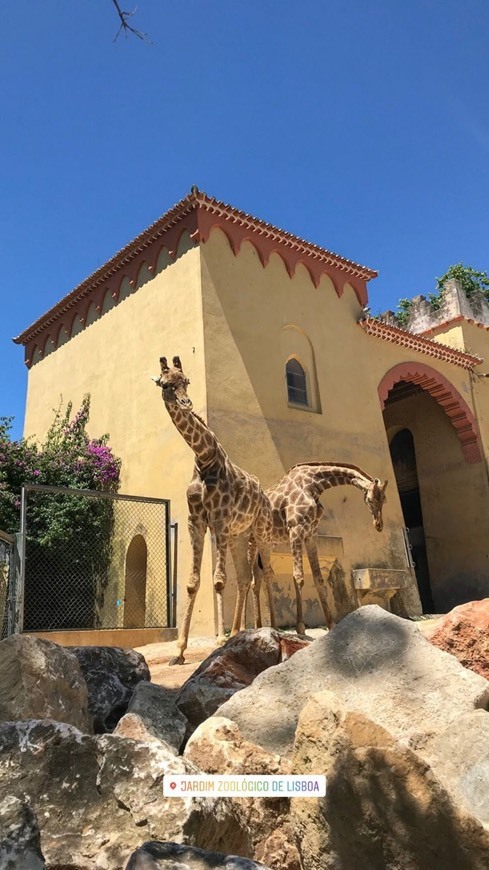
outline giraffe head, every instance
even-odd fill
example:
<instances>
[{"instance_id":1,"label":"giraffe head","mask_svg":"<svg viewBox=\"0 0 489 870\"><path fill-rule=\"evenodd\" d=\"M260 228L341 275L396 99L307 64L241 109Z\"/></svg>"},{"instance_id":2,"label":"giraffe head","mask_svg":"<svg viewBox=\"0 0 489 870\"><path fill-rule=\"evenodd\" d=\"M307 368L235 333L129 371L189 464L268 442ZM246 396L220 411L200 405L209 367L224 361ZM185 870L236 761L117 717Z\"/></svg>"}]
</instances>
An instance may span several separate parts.
<instances>
[{"instance_id":1,"label":"giraffe head","mask_svg":"<svg viewBox=\"0 0 489 870\"><path fill-rule=\"evenodd\" d=\"M190 383L188 379L184 374L182 370L182 365L179 357L175 356L172 361L173 365L170 368L165 357L160 358L161 373L159 377L154 379L157 386L161 387L164 401L173 404L177 404L182 410L189 411L192 409L192 402L187 393L187 387Z\"/></svg>"},{"instance_id":2,"label":"giraffe head","mask_svg":"<svg viewBox=\"0 0 489 870\"><path fill-rule=\"evenodd\" d=\"M373 525L378 532L382 531L383 527L382 509L386 498L385 493L388 481L387 480L382 483L381 479L376 478L367 489L365 492L365 502L373 518Z\"/></svg>"}]
</instances>

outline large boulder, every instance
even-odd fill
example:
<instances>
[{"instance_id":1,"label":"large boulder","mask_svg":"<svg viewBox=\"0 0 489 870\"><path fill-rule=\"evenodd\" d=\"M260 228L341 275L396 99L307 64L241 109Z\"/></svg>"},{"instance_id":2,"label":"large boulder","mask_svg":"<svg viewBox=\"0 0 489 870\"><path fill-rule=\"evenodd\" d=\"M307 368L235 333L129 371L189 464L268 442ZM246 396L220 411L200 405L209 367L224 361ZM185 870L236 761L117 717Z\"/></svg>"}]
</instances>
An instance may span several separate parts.
<instances>
[{"instance_id":1,"label":"large boulder","mask_svg":"<svg viewBox=\"0 0 489 870\"><path fill-rule=\"evenodd\" d=\"M297 729L293 761L294 773L327 774L327 793L325 798L292 798L290 820L296 842L300 844L303 870L381 870L422 870L446 870L449 866L461 870L482 870L489 866L489 831L449 791L434 767L430 766L419 752L406 746L389 731L364 713L348 708L331 691L317 693L302 709ZM484 789L488 789L489 781L486 775ZM489 714L479 710L481 716L489 718ZM454 740L446 753L454 750ZM460 760L460 748L455 755Z\"/></svg>"},{"instance_id":2,"label":"large boulder","mask_svg":"<svg viewBox=\"0 0 489 870\"><path fill-rule=\"evenodd\" d=\"M14 635L0 642L0 721L11 721L37 719L51 719L73 725L85 733L92 733L92 720L89 712L87 686L76 657L64 648L49 641L26 635Z\"/></svg>"},{"instance_id":3,"label":"large boulder","mask_svg":"<svg viewBox=\"0 0 489 870\"><path fill-rule=\"evenodd\" d=\"M119 720L125 713L134 690L138 683L143 680L147 681L151 679L149 669L142 654L131 649L97 646L72 647L71 652L76 656L88 687L88 700L89 710L94 720L94 733L104 733L111 732Z\"/></svg>"},{"instance_id":4,"label":"large boulder","mask_svg":"<svg viewBox=\"0 0 489 870\"><path fill-rule=\"evenodd\" d=\"M164 775L200 772L193 764L174 755L173 749L161 743L145 744L111 735L87 736L71 726L49 721L0 724L0 801L11 795L26 802L36 815L41 833L41 846L48 866L87 870L121 867L128 855L141 844L142 835L157 840L197 844L202 848L251 855L248 832L242 830L228 799L198 798L167 798L163 796L162 783Z\"/></svg>"},{"instance_id":5,"label":"large boulder","mask_svg":"<svg viewBox=\"0 0 489 870\"><path fill-rule=\"evenodd\" d=\"M238 691L250 685L258 674L291 656L305 642L298 639L298 644L282 636L276 631L270 628L242 631L211 653L184 684L176 697L176 703L189 722L188 735L192 732L198 725L210 716L226 701Z\"/></svg>"},{"instance_id":6,"label":"large boulder","mask_svg":"<svg viewBox=\"0 0 489 870\"><path fill-rule=\"evenodd\" d=\"M277 755L269 753L244 739L236 723L218 716L212 716L200 725L188 742L183 756L194 763L203 771L213 774L273 775L291 773L290 761ZM241 798L231 798L235 806L237 816L249 832L253 846L253 856L274 870L300 870L300 856L288 818L289 802L287 798Z\"/></svg>"},{"instance_id":7,"label":"large boulder","mask_svg":"<svg viewBox=\"0 0 489 870\"><path fill-rule=\"evenodd\" d=\"M35 816L32 810L24 801L9 795L0 802L0 869L5 870L42 870L46 865L41 851L39 830Z\"/></svg>"},{"instance_id":8,"label":"large boulder","mask_svg":"<svg viewBox=\"0 0 489 870\"><path fill-rule=\"evenodd\" d=\"M489 713L481 709L462 716L452 724L449 729L433 738L423 752L423 756L429 756L430 763L436 774L457 803L481 822L489 829Z\"/></svg>"},{"instance_id":9,"label":"large boulder","mask_svg":"<svg viewBox=\"0 0 489 870\"><path fill-rule=\"evenodd\" d=\"M489 680L489 598L478 601L473 601L456 607L437 622L434 627L425 631L425 636L437 647L455 656L463 666L472 670Z\"/></svg>"},{"instance_id":10,"label":"large boulder","mask_svg":"<svg viewBox=\"0 0 489 870\"><path fill-rule=\"evenodd\" d=\"M133 853L125 866L124 870L270 870L265 866L247 858L204 850L196 847L182 845L175 843L147 842Z\"/></svg>"},{"instance_id":11,"label":"large boulder","mask_svg":"<svg viewBox=\"0 0 489 870\"><path fill-rule=\"evenodd\" d=\"M130 731L141 725L152 737L163 741L174 748L177 754L182 746L186 731L187 721L185 717L175 705L175 692L164 687L143 680L136 687L128 705L127 713L119 722L114 732L122 736L134 736Z\"/></svg>"},{"instance_id":12,"label":"large boulder","mask_svg":"<svg viewBox=\"0 0 489 870\"><path fill-rule=\"evenodd\" d=\"M421 634L415 624L388 613L376 605L362 607L342 620L336 627L285 662L258 675L250 686L237 693L219 708L218 715L235 721L245 739L269 751L284 755L291 753L300 712L314 692L325 690L333 692L349 709L356 710L389 729L393 736L408 742L429 734L443 731L461 715L489 705L489 682L461 666L455 658L435 648Z\"/></svg>"}]
</instances>

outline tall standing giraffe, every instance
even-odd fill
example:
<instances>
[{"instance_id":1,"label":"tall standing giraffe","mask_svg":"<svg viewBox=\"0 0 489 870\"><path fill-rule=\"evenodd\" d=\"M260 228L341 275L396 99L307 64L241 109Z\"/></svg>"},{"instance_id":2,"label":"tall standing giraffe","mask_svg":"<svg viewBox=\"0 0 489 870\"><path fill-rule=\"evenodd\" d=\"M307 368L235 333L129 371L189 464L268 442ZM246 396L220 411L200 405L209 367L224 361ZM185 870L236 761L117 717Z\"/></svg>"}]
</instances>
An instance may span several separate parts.
<instances>
[{"instance_id":1,"label":"tall standing giraffe","mask_svg":"<svg viewBox=\"0 0 489 870\"><path fill-rule=\"evenodd\" d=\"M218 633L221 638L224 633L223 610L223 592L226 582L226 559L228 547L232 549L237 569L238 595L231 634L239 632L241 614L251 579L251 568L247 558L248 541L251 534L260 548L271 538L272 516L271 505L257 479L232 463L216 436L192 409L192 403L187 394L188 380L183 372L179 357L173 357L173 367L169 368L166 357L160 357L161 375L154 381L162 390L163 399L171 420L195 455L194 473L187 491L189 513L188 526L192 549L192 568L187 587L187 606L177 642L178 655L171 659L170 664L183 664L193 609L199 586L205 534L208 527L215 536L217 556L213 582L217 597Z\"/></svg>"},{"instance_id":2,"label":"tall standing giraffe","mask_svg":"<svg viewBox=\"0 0 489 870\"><path fill-rule=\"evenodd\" d=\"M265 491L272 505L273 524L271 538L265 545L260 545L251 535L248 552L250 563L253 567L253 588L255 623L256 627L261 627L261 614L259 597L261 582L260 572L257 563L257 553L259 553L266 582L270 606L271 624L275 627L275 612L271 598L273 571L270 562L272 546L277 543L289 543L293 558L293 576L296 593L296 626L298 634L305 634L301 592L304 582L303 557L303 545L305 545L319 599L329 628L333 623L327 599L326 589L319 562L317 546L317 531L324 509L319 499L326 489L337 486L350 485L357 487L364 493L364 501L372 516L375 529L380 532L383 528L382 510L388 481L373 478L354 465L312 462L295 465L288 472L275 486Z\"/></svg>"}]
</instances>

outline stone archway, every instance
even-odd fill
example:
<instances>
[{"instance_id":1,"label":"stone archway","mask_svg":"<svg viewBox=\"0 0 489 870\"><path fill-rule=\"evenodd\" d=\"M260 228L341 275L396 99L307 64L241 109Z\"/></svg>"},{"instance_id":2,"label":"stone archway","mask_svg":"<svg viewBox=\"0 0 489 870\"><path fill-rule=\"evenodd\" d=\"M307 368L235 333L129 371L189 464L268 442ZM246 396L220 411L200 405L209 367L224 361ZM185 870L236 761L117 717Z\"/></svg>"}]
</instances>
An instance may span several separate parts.
<instances>
[{"instance_id":1,"label":"stone archway","mask_svg":"<svg viewBox=\"0 0 489 870\"><path fill-rule=\"evenodd\" d=\"M465 460L470 463L480 462L482 457L478 427L474 415L461 395L457 390L440 372L425 364L417 362L399 364L390 369L384 376L378 387L378 391L382 409L384 410L388 395L394 386L401 381L411 383L420 387L431 395L445 412L456 431Z\"/></svg>"},{"instance_id":2,"label":"stone archway","mask_svg":"<svg viewBox=\"0 0 489 870\"><path fill-rule=\"evenodd\" d=\"M146 543L142 535L136 535L131 541L127 551L125 565L124 624L124 628L143 628L145 624L146 600L147 558L147 548Z\"/></svg>"}]
</instances>

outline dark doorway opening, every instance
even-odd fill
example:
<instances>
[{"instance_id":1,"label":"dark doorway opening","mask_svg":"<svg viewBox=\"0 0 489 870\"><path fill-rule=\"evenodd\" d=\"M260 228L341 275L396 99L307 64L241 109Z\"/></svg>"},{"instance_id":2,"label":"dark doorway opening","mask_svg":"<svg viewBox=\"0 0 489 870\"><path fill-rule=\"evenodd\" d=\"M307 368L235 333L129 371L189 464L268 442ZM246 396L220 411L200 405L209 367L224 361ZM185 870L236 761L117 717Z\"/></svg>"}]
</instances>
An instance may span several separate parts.
<instances>
[{"instance_id":1,"label":"dark doorway opening","mask_svg":"<svg viewBox=\"0 0 489 870\"><path fill-rule=\"evenodd\" d=\"M136 535L131 541L126 555L125 576L124 619L124 628L141 628L145 627L146 603L147 557L147 549L145 539L140 535Z\"/></svg>"},{"instance_id":2,"label":"dark doorway opening","mask_svg":"<svg viewBox=\"0 0 489 870\"><path fill-rule=\"evenodd\" d=\"M392 439L390 443L390 451L396 479L405 525L408 530L408 538L415 567L415 572L423 613L433 613L434 609L425 539L423 519L415 452L413 436L409 429L402 429Z\"/></svg>"}]
</instances>

